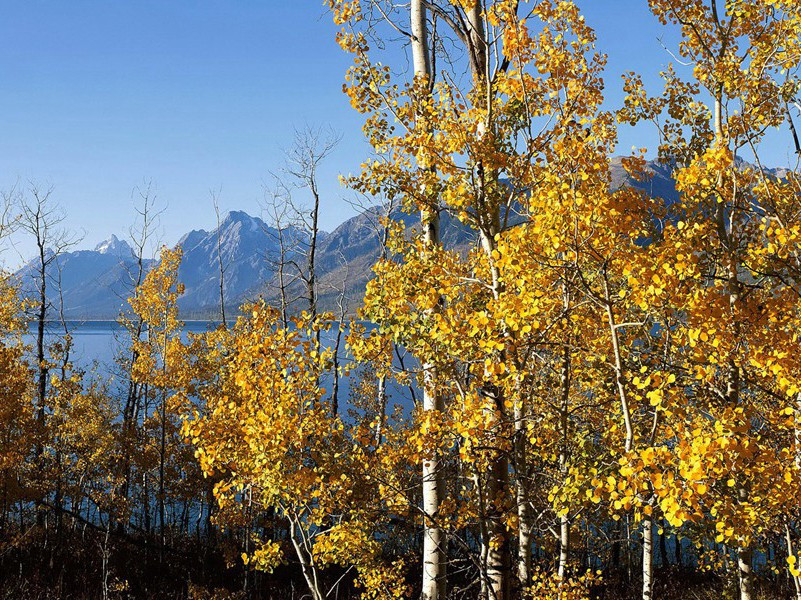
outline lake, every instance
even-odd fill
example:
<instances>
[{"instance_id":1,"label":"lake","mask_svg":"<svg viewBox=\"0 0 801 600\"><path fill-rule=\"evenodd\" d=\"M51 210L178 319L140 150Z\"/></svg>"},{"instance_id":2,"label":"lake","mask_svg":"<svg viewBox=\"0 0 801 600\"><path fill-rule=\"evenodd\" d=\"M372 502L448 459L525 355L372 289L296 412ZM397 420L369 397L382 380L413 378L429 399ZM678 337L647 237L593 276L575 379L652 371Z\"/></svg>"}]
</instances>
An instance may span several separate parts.
<instances>
[{"instance_id":1,"label":"lake","mask_svg":"<svg viewBox=\"0 0 801 600\"><path fill-rule=\"evenodd\" d=\"M71 355L71 359L76 368L85 370L88 374L94 372L97 377L109 383L109 390L113 393L124 389L124 380L119 377L115 358L126 345L127 331L116 321L68 321L67 326L73 338L74 344ZM389 404L400 403L407 411L411 406L409 388L397 386L393 381L387 387L388 396L394 401ZM218 326L220 322L208 321L186 321L183 328L184 333L202 333ZM63 326L57 322L48 322L46 332L46 342L55 341L63 332ZM339 396L341 404L346 405L349 397L350 381L348 377L341 377ZM30 323L29 333L24 336L24 340L32 349L35 345L36 333L36 323ZM322 344L332 346L335 342L335 332L323 332ZM331 376L321 380L321 385L329 391L331 390ZM341 344L344 348L344 336Z\"/></svg>"},{"instance_id":2,"label":"lake","mask_svg":"<svg viewBox=\"0 0 801 600\"><path fill-rule=\"evenodd\" d=\"M116 374L115 356L125 347L127 334L123 326L114 321L67 321L67 327L73 338L73 348L71 354L71 359L75 367L89 371L95 370L98 376L105 378L114 378ZM184 332L200 333L216 327L218 323L205 321L191 321L185 323ZM46 343L56 340L64 331L62 324L57 322L48 322L46 328ZM34 348L36 338L36 323L30 323L29 333L23 337L25 343Z\"/></svg>"}]
</instances>

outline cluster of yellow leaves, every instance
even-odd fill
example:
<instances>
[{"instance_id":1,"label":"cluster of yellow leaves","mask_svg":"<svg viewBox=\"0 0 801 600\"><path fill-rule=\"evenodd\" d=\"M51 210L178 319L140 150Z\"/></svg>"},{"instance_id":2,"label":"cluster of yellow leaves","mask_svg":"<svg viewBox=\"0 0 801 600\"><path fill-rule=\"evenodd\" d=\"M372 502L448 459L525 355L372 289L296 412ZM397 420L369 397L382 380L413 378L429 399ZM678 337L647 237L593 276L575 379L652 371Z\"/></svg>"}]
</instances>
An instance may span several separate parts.
<instances>
[{"instance_id":1,"label":"cluster of yellow leaves","mask_svg":"<svg viewBox=\"0 0 801 600\"><path fill-rule=\"evenodd\" d=\"M532 584L525 592L528 598L543 600L589 600L594 597L593 590L602 584L601 572L589 570L580 575L568 578L561 578L537 568L532 577Z\"/></svg>"},{"instance_id":2,"label":"cluster of yellow leaves","mask_svg":"<svg viewBox=\"0 0 801 600\"><path fill-rule=\"evenodd\" d=\"M9 504L26 496L24 485L30 475L28 458L35 440L35 434L32 372L25 360L25 354L20 335L23 326L22 304L18 298L16 289L9 277L0 272L0 420L4 432L0 439L0 480L8 495L6 500Z\"/></svg>"},{"instance_id":3,"label":"cluster of yellow leaves","mask_svg":"<svg viewBox=\"0 0 801 600\"><path fill-rule=\"evenodd\" d=\"M793 172L780 180L736 161L734 148L758 144L766 128L784 121L784 103L798 92L797 78L779 76L799 66L799 13L791 2L735 2L718 16L705 1L652 0L649 5L660 20L679 24L683 34L679 53L696 67L689 82L668 66L663 96L649 97L638 74L624 77L625 103L614 117L601 112L600 57L593 52L594 35L571 2L533 2L527 20L517 19L511 2L491 2L486 21L499 30L511 64L492 79L463 89L451 81L434 83L429 94L418 79L404 87L394 82L384 66L370 63L366 44L346 45L357 57L346 87L354 106L369 115L364 130L382 159L367 163L350 184L361 191L401 197L407 210L431 214L434 206L471 227L482 241L482 251L461 254L425 246L419 238L396 234L390 258L380 263L366 294L363 317L378 323L378 330L351 342L359 356L377 355L395 342L436 370L436 388L449 399L447 414L420 415L410 439L412 461L452 447L461 463L485 472L499 453L513 455L514 427L526 431L526 463L511 467L521 480L532 467L554 479L545 489L556 517L578 513L583 503L606 504L614 516L663 517L676 529L687 523L710 526L714 540L748 547L796 504L792 398L799 392L797 280L799 185ZM669 205L628 188L611 191L615 117L624 124L653 121L660 130L660 158L673 165L679 201ZM643 181L649 178L642 154L621 162L630 179ZM514 226L492 230L500 214L512 207L523 215ZM530 135L524 126L543 115L551 119L540 135ZM460 490L461 512L474 513L470 488ZM357 31L358 20L344 16L344 31ZM736 111L719 108L725 102L740 103Z\"/></svg>"},{"instance_id":4,"label":"cluster of yellow leaves","mask_svg":"<svg viewBox=\"0 0 801 600\"><path fill-rule=\"evenodd\" d=\"M311 571L332 564L356 567L366 598L402 597L406 590L402 564L387 564L381 555L381 546L373 537L373 529L379 525L370 520L378 499L377 456L368 453L375 442L362 424L349 432L340 416L333 413L321 381L330 367L333 350L319 345L317 334L329 327L330 317L324 314L313 320L303 314L285 328L282 324L280 312L259 302L247 308L230 330L219 329L204 336L203 374L196 388L202 403L183 424L183 434L192 444L204 474L215 478L214 494L221 510L216 520L223 526L237 524L244 499L257 511L273 510L288 522L297 556ZM278 541L256 540L252 552L243 556L246 565L269 571L286 559L288 550Z\"/></svg>"}]
</instances>

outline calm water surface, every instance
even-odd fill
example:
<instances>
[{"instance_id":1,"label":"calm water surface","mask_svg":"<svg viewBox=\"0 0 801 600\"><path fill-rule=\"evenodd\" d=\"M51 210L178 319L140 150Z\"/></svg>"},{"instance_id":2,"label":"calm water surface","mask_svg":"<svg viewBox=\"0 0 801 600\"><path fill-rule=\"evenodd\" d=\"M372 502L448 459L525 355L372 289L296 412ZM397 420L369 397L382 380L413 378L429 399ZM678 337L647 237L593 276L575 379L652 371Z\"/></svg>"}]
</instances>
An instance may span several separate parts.
<instances>
[{"instance_id":1,"label":"calm water surface","mask_svg":"<svg viewBox=\"0 0 801 600\"><path fill-rule=\"evenodd\" d=\"M122 326L113 321L73 321L66 324L73 338L74 344L71 354L71 359L75 367L83 370L108 383L110 391L121 390L125 382L119 375L115 359L128 345L128 334ZM185 333L202 333L218 326L218 322L206 321L186 321L183 329ZM390 396L409 408L409 392L407 388L402 388L390 383L388 390ZM63 326L55 321L47 324L46 343L51 343L64 333ZM340 382L340 402L346 406L349 395L350 383L347 377L341 377ZM24 336L26 342L33 350L36 340L36 324L31 322L28 334ZM322 340L324 344L333 345L335 333L329 332ZM329 391L331 390L331 376L322 380L321 385ZM344 347L344 334L342 343Z\"/></svg>"},{"instance_id":2,"label":"calm water surface","mask_svg":"<svg viewBox=\"0 0 801 600\"><path fill-rule=\"evenodd\" d=\"M96 370L99 375L104 377L113 376L116 370L115 358L127 345L127 333L121 325L114 321L71 321L66 323L74 342L71 358L76 367L87 370ZM184 331L198 333L211 329L217 326L215 322L197 321L185 322ZM65 332L61 323L48 322L46 329L46 343L54 341ZM32 322L29 326L29 333L24 337L26 343L33 347L36 339L36 324Z\"/></svg>"}]
</instances>

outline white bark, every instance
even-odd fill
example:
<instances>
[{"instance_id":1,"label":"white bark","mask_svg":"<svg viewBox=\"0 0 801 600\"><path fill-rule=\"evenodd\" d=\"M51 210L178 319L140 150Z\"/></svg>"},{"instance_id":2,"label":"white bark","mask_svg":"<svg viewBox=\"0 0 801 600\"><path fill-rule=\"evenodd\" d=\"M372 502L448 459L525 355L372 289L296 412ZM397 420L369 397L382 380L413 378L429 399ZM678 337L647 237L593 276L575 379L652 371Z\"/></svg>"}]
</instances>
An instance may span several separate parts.
<instances>
[{"instance_id":1,"label":"white bark","mask_svg":"<svg viewBox=\"0 0 801 600\"><path fill-rule=\"evenodd\" d=\"M753 560L752 552L750 548L738 548L737 555L740 595L740 600L752 600L753 580L752 564Z\"/></svg>"},{"instance_id":2,"label":"white bark","mask_svg":"<svg viewBox=\"0 0 801 600\"><path fill-rule=\"evenodd\" d=\"M563 477L567 475L568 429L569 423L568 419L570 384L571 353L567 344L563 351L563 357L560 378L561 396L559 417L560 421L560 432L562 448L560 454L560 472ZM568 515L561 515L560 520L560 549L558 569L558 577L563 578L567 575L570 549L570 523ZM565 285L563 292L564 298L564 309L567 310L569 306L569 295Z\"/></svg>"},{"instance_id":3,"label":"white bark","mask_svg":"<svg viewBox=\"0 0 801 600\"><path fill-rule=\"evenodd\" d=\"M291 541L299 561L303 575L310 593L312 600L324 600L325 596L322 592L319 581L317 570L307 539L303 532L303 525L300 519L295 516L291 516L289 529Z\"/></svg>"},{"instance_id":4,"label":"white bark","mask_svg":"<svg viewBox=\"0 0 801 600\"><path fill-rule=\"evenodd\" d=\"M518 514L518 560L517 569L519 586L524 589L530 584L532 552L532 520L528 494L528 487L525 478L527 474L524 469L527 462L527 456L525 420L525 407L519 402L515 407L515 461L517 478L516 483L516 499Z\"/></svg>"},{"instance_id":5,"label":"white bark","mask_svg":"<svg viewBox=\"0 0 801 600\"><path fill-rule=\"evenodd\" d=\"M570 547L570 523L567 515L560 516L560 535L559 539L560 543L560 548L558 570L558 578L565 578L568 573L568 567Z\"/></svg>"},{"instance_id":6,"label":"white bark","mask_svg":"<svg viewBox=\"0 0 801 600\"><path fill-rule=\"evenodd\" d=\"M411 16L411 30L412 38L411 40L414 72L415 76L422 76L428 78L431 76L431 71L428 38L427 13L424 0L412 0L410 8Z\"/></svg>"},{"instance_id":7,"label":"white bark","mask_svg":"<svg viewBox=\"0 0 801 600\"><path fill-rule=\"evenodd\" d=\"M796 556L795 551L794 544L790 527L788 523L785 523L785 536L787 547L788 556ZM795 596L796 600L801 600L801 576L791 575L793 581L795 590Z\"/></svg>"},{"instance_id":8,"label":"white bark","mask_svg":"<svg viewBox=\"0 0 801 600\"><path fill-rule=\"evenodd\" d=\"M423 545L423 562L422 595L423 600L444 600L446 593L446 542L445 533L437 522L440 505L444 491L444 484L439 456L436 452L424 459L422 467L422 487L424 518ZM412 38L411 42L415 77L430 80L431 73L428 37L427 12L423 0L412 0L410 8ZM431 364L424 364L423 407L425 411L443 411L442 397L437 393L435 367ZM438 246L440 242L439 233L439 217L436 210L423 211L421 218L426 244L430 248Z\"/></svg>"},{"instance_id":9,"label":"white bark","mask_svg":"<svg viewBox=\"0 0 801 600\"><path fill-rule=\"evenodd\" d=\"M643 556L642 573L643 579L642 600L652 600L653 596L653 521L650 516L646 516L643 520L642 524L643 546Z\"/></svg>"},{"instance_id":10,"label":"white bark","mask_svg":"<svg viewBox=\"0 0 801 600\"><path fill-rule=\"evenodd\" d=\"M442 472L438 453L434 454L423 461L423 508L425 515L423 538L423 600L444 600L446 592L446 540L445 533L437 522L439 508L444 491ZM441 410L441 400L439 396L433 389L432 383L427 381L423 399L424 410L429 411ZM426 379L430 379L430 374L426 374Z\"/></svg>"}]
</instances>

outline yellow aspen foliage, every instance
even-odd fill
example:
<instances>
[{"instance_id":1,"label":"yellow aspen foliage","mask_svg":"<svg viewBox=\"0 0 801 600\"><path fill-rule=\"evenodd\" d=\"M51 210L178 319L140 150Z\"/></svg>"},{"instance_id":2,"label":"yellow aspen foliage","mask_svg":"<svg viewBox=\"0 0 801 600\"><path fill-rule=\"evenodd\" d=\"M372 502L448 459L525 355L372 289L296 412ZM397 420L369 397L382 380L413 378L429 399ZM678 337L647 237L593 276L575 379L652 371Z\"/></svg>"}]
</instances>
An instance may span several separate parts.
<instances>
[{"instance_id":1,"label":"yellow aspen foliage","mask_svg":"<svg viewBox=\"0 0 801 600\"><path fill-rule=\"evenodd\" d=\"M3 429L0 438L0 485L4 491L2 512L6 515L15 502L31 497L27 488L33 474L33 469L29 459L37 434L35 419L33 373L25 359L25 350L20 336L24 325L22 318L22 303L10 278L0 272L0 420Z\"/></svg>"},{"instance_id":2,"label":"yellow aspen foliage","mask_svg":"<svg viewBox=\"0 0 801 600\"><path fill-rule=\"evenodd\" d=\"M312 596L320 597L320 573L329 563L356 567L366 598L401 597L406 593L400 567L383 563L379 543L373 538L376 487L379 479L371 469L376 459L368 453L373 438L362 439L358 428L350 433L338 415L333 415L321 381L330 366L332 350L319 344L316 334L328 327L329 317L323 314L312 320L306 314L294 319L289 327L283 328L280 312L261 303L246 307L246 314L229 330L220 329L205 336L204 358L208 375L196 389L202 403L183 424L183 434L191 443L204 474L217 480L214 491L220 510L216 521L221 525L233 524L243 501L256 512L275 511L289 528L289 544L270 539L254 539L253 550L242 557L247 564L268 572L289 559L288 552L299 561Z\"/></svg>"}]
</instances>

